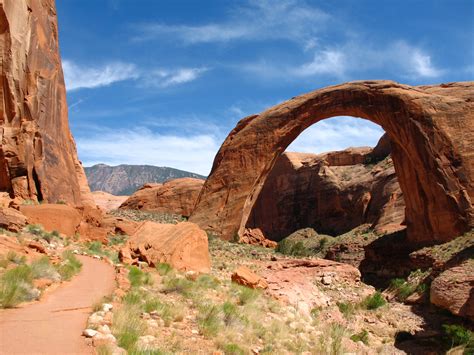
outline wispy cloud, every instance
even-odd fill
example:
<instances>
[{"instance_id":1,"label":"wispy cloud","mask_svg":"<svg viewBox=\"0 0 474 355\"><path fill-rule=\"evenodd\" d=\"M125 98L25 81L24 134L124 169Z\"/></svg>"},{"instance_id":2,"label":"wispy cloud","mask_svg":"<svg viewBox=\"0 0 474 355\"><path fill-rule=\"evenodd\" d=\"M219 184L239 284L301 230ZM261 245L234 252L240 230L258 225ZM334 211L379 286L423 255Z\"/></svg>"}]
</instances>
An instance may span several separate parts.
<instances>
[{"instance_id":1,"label":"wispy cloud","mask_svg":"<svg viewBox=\"0 0 474 355\"><path fill-rule=\"evenodd\" d=\"M304 0L249 0L245 6L234 7L227 18L220 22L197 25L186 25L180 24L176 25L157 23L140 24L134 27L140 33L134 39L140 41L167 38L177 39L186 44L208 43L215 42L228 42L236 40L245 40L256 41L273 39L277 41L281 39L306 44L313 41L313 37L326 25L330 17L327 13L315 7L308 5Z\"/></svg>"},{"instance_id":2,"label":"wispy cloud","mask_svg":"<svg viewBox=\"0 0 474 355\"><path fill-rule=\"evenodd\" d=\"M195 80L208 70L208 68L180 68L171 70L167 69L159 69L151 71L149 74L143 77L145 85L150 86L168 87L171 86L187 83Z\"/></svg>"},{"instance_id":3,"label":"wispy cloud","mask_svg":"<svg viewBox=\"0 0 474 355\"><path fill-rule=\"evenodd\" d=\"M371 146L375 146L378 141L384 132L381 127L369 121L363 119L352 117L336 117L321 121L311 126L302 133L287 149L288 151L314 153L319 153L344 149L348 147Z\"/></svg>"},{"instance_id":4,"label":"wispy cloud","mask_svg":"<svg viewBox=\"0 0 474 355\"><path fill-rule=\"evenodd\" d=\"M384 46L375 46L360 42L349 42L336 47L329 46L322 49L315 49L311 60L298 64L287 64L262 60L252 63L245 64L240 66L242 70L247 71L265 78L285 78L289 80L294 79L318 77L324 76L329 77L335 77L342 80L351 80L359 74L374 71L381 70L390 75L418 79L439 77L446 72L433 64L431 55L421 48L412 45L404 41L396 41Z\"/></svg>"},{"instance_id":5,"label":"wispy cloud","mask_svg":"<svg viewBox=\"0 0 474 355\"><path fill-rule=\"evenodd\" d=\"M90 89L108 86L121 81L141 79L143 83L148 86L155 86L163 88L183 84L195 80L208 70L207 68L188 68L166 69L161 69L139 70L135 64L119 62L113 62L100 66L81 66L69 60L63 60L63 67L67 90L72 91L82 89Z\"/></svg>"},{"instance_id":6,"label":"wispy cloud","mask_svg":"<svg viewBox=\"0 0 474 355\"><path fill-rule=\"evenodd\" d=\"M80 66L69 60L63 60L62 64L65 76L66 86L68 90L75 90L83 88L95 88L108 86L116 82L139 78L139 73L137 67L133 64L118 62L114 62L98 67L90 67Z\"/></svg>"},{"instance_id":7,"label":"wispy cloud","mask_svg":"<svg viewBox=\"0 0 474 355\"><path fill-rule=\"evenodd\" d=\"M112 165L123 164L146 164L160 166L168 166L205 175L209 174L214 157L220 146L220 140L211 134L200 134L183 136L178 134L166 135L155 132L145 127L141 127L130 130L121 129L115 130L102 128L100 132L92 133L85 137L76 138L80 158L87 167L97 163L104 163Z\"/></svg>"}]
</instances>

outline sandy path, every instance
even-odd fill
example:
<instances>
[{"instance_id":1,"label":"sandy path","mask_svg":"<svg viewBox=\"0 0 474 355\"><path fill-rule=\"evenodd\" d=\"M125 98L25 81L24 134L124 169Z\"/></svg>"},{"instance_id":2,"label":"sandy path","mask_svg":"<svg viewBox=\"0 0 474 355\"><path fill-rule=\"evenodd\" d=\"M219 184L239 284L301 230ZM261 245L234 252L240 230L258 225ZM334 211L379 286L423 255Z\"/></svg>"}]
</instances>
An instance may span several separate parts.
<instances>
[{"instance_id":1,"label":"sandy path","mask_svg":"<svg viewBox=\"0 0 474 355\"><path fill-rule=\"evenodd\" d=\"M62 285L39 302L19 308L0 311L0 354L93 354L92 348L87 346L81 334L85 326L93 304L113 291L114 285L114 268L107 263L89 257L79 256L83 266L81 272L69 282Z\"/></svg>"}]
</instances>

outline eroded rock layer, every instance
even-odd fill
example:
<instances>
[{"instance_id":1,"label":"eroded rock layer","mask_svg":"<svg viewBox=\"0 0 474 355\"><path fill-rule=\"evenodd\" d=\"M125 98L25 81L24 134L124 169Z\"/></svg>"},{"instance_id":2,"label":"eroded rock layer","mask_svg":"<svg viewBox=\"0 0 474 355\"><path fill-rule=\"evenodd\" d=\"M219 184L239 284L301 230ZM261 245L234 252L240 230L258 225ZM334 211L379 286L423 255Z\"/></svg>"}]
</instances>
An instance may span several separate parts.
<instances>
[{"instance_id":1,"label":"eroded rock layer","mask_svg":"<svg viewBox=\"0 0 474 355\"><path fill-rule=\"evenodd\" d=\"M0 79L2 84L0 90L1 100L0 131L0 191L7 191L12 198L26 199L53 202L63 201L75 205L86 203L93 203L83 169L77 157L75 144L69 129L65 86L58 45L58 30L55 5L54 0L0 0L0 52L1 58Z\"/></svg>"},{"instance_id":2,"label":"eroded rock layer","mask_svg":"<svg viewBox=\"0 0 474 355\"><path fill-rule=\"evenodd\" d=\"M316 122L335 116L351 116L365 118L382 126L391 141L393 161L406 206L405 217L409 242L413 244L430 244L449 240L472 228L474 224L474 149L474 82L466 82L414 87L389 81L364 81L347 83L322 89L293 98L260 114L247 117L241 120L222 145L214 161L213 169L202 190L191 220L206 229L214 231L229 240L237 233L242 235L255 202L277 159L302 131Z\"/></svg>"},{"instance_id":3,"label":"eroded rock layer","mask_svg":"<svg viewBox=\"0 0 474 355\"><path fill-rule=\"evenodd\" d=\"M362 224L372 224L378 232L392 232L403 228L405 206L392 161L389 155L389 146L382 149L386 142L386 135L375 148L350 148L344 151L321 154L285 153L280 156L268 177L251 213L247 224L247 228L259 228L267 238L278 241L301 228L311 227L323 234L340 235Z\"/></svg>"}]
</instances>

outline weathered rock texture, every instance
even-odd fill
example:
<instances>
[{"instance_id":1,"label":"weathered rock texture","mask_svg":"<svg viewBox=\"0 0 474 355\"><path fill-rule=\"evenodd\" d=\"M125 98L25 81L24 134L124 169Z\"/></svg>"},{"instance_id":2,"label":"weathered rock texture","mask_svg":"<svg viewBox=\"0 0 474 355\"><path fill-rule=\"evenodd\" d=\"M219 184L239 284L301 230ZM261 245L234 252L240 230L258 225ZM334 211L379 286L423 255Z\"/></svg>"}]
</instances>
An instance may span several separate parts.
<instances>
[{"instance_id":1,"label":"weathered rock texture","mask_svg":"<svg viewBox=\"0 0 474 355\"><path fill-rule=\"evenodd\" d=\"M430 292L430 299L431 303L448 310L456 315L466 317L474 321L474 260L470 259L457 266L451 268L445 271L432 281Z\"/></svg>"},{"instance_id":2,"label":"weathered rock texture","mask_svg":"<svg viewBox=\"0 0 474 355\"><path fill-rule=\"evenodd\" d=\"M472 202L474 198L474 91L474 82L453 83L436 86L423 86L413 87L388 81L368 81L347 83L318 90L289 100L262 113L244 118L229 135L216 156L211 173L204 186L191 219L202 227L216 232L226 239L231 239L235 233L242 235L254 204L277 159L304 129L319 121L330 117L347 115L368 119L382 126L391 141L393 161L406 206L405 218L409 243L434 243L449 240L474 226L474 214Z\"/></svg>"},{"instance_id":3,"label":"weathered rock texture","mask_svg":"<svg viewBox=\"0 0 474 355\"><path fill-rule=\"evenodd\" d=\"M123 209L133 209L153 212L168 213L189 217L194 207L200 192L204 183L204 180L192 178L181 178L168 181L163 184L146 184L124 202L120 207Z\"/></svg>"},{"instance_id":4,"label":"weathered rock texture","mask_svg":"<svg viewBox=\"0 0 474 355\"><path fill-rule=\"evenodd\" d=\"M93 191L92 194L95 204L100 208L105 211L108 211L113 210L119 208L119 206L129 198L129 196L116 196L106 192L100 191Z\"/></svg>"},{"instance_id":5,"label":"weathered rock texture","mask_svg":"<svg viewBox=\"0 0 474 355\"><path fill-rule=\"evenodd\" d=\"M250 288L257 289L264 289L268 288L267 282L261 277L248 268L244 266L239 266L233 273L231 276L231 280L236 283Z\"/></svg>"},{"instance_id":6,"label":"weathered rock texture","mask_svg":"<svg viewBox=\"0 0 474 355\"><path fill-rule=\"evenodd\" d=\"M206 233L195 224L188 222L183 222L176 225L170 224L163 224L147 221L142 224L130 238L127 243L121 251L119 256L121 260L126 263L137 261L143 261L147 263L151 266L155 266L161 263L168 263L175 268L182 271L193 271L206 273L210 271L210 259L208 249L208 241Z\"/></svg>"},{"instance_id":7,"label":"weathered rock texture","mask_svg":"<svg viewBox=\"0 0 474 355\"><path fill-rule=\"evenodd\" d=\"M53 202L63 201L75 205L81 205L92 201L83 169L77 157L75 144L69 129L65 87L58 45L58 29L54 0L0 0L0 48L1 62L0 73L1 77L0 156L0 191L7 191L11 197Z\"/></svg>"},{"instance_id":8,"label":"weathered rock texture","mask_svg":"<svg viewBox=\"0 0 474 355\"><path fill-rule=\"evenodd\" d=\"M371 223L379 232L401 230L405 212L405 206L391 158L387 156L388 150L385 155L379 153L379 144L376 149L364 148L350 148L346 150L319 155L298 153L285 153L280 156L268 177L250 215L247 224L247 228L260 228L267 238L278 241L299 229L310 227L324 234L339 235L349 231L362 224ZM372 153L377 151L377 157Z\"/></svg>"}]
</instances>

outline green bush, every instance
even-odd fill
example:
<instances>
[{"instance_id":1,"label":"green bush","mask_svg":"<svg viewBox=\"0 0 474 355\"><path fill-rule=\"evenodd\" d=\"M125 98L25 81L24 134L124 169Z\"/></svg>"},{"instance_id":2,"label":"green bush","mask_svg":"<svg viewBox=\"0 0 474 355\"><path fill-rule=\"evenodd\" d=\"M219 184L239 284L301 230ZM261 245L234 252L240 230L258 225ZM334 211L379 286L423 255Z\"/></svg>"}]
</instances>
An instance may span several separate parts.
<instances>
[{"instance_id":1,"label":"green bush","mask_svg":"<svg viewBox=\"0 0 474 355\"><path fill-rule=\"evenodd\" d=\"M280 253L285 255L298 256L302 257L310 255L310 251L306 248L302 241L297 241L297 242L286 239L282 239L278 244L275 250Z\"/></svg>"},{"instance_id":2,"label":"green bush","mask_svg":"<svg viewBox=\"0 0 474 355\"><path fill-rule=\"evenodd\" d=\"M165 276L169 274L173 269L171 265L167 263L158 263L160 264L156 265L156 268L158 272L161 276Z\"/></svg>"},{"instance_id":3,"label":"green bush","mask_svg":"<svg viewBox=\"0 0 474 355\"><path fill-rule=\"evenodd\" d=\"M220 328L220 319L219 317L220 313L220 309L215 305L202 305L199 310L198 321L198 325L202 334L206 336L215 336L218 332Z\"/></svg>"},{"instance_id":4,"label":"green bush","mask_svg":"<svg viewBox=\"0 0 474 355\"><path fill-rule=\"evenodd\" d=\"M225 325L229 326L239 319L239 315L237 306L231 302L227 301L222 305L223 318Z\"/></svg>"},{"instance_id":5,"label":"green bush","mask_svg":"<svg viewBox=\"0 0 474 355\"><path fill-rule=\"evenodd\" d=\"M338 302L337 305L341 313L347 318L354 314L356 308L354 304L349 302Z\"/></svg>"},{"instance_id":6,"label":"green bush","mask_svg":"<svg viewBox=\"0 0 474 355\"><path fill-rule=\"evenodd\" d=\"M350 339L355 342L361 341L366 345L368 345L368 333L365 329L360 332L351 336Z\"/></svg>"},{"instance_id":7,"label":"green bush","mask_svg":"<svg viewBox=\"0 0 474 355\"><path fill-rule=\"evenodd\" d=\"M206 289L215 289L219 286L220 282L219 280L214 277L210 275L201 275L197 278L196 282L197 286Z\"/></svg>"},{"instance_id":8,"label":"green bush","mask_svg":"<svg viewBox=\"0 0 474 355\"><path fill-rule=\"evenodd\" d=\"M241 305L244 305L252 302L258 298L260 294L260 291L243 286L238 286L238 291L237 295L238 299L238 303Z\"/></svg>"},{"instance_id":9,"label":"green bush","mask_svg":"<svg viewBox=\"0 0 474 355\"><path fill-rule=\"evenodd\" d=\"M395 292L397 299L403 302L404 301L417 290L417 286L411 284L400 278L395 279L391 280L390 284L389 289Z\"/></svg>"},{"instance_id":10,"label":"green bush","mask_svg":"<svg viewBox=\"0 0 474 355\"><path fill-rule=\"evenodd\" d=\"M81 270L82 264L77 258L71 251L65 251L62 256L63 260L57 268L57 270L62 280L69 280Z\"/></svg>"},{"instance_id":11,"label":"green bush","mask_svg":"<svg viewBox=\"0 0 474 355\"><path fill-rule=\"evenodd\" d=\"M108 237L108 245L110 246L121 245L125 243L127 241L128 237L127 235L119 234L115 235L113 235Z\"/></svg>"},{"instance_id":12,"label":"green bush","mask_svg":"<svg viewBox=\"0 0 474 355\"><path fill-rule=\"evenodd\" d=\"M50 263L49 259L45 256L32 262L30 268L31 266L32 274L34 279L44 278L52 280L57 280L61 279L59 274L54 267Z\"/></svg>"},{"instance_id":13,"label":"green bush","mask_svg":"<svg viewBox=\"0 0 474 355\"><path fill-rule=\"evenodd\" d=\"M128 277L132 287L136 287L144 285L151 285L152 281L151 274L148 273L143 271L137 267L136 266L132 266L129 271Z\"/></svg>"},{"instance_id":14,"label":"green bush","mask_svg":"<svg viewBox=\"0 0 474 355\"><path fill-rule=\"evenodd\" d=\"M32 269L27 265L20 265L5 272L0 279L0 308L10 308L24 301L28 301L33 299L37 296L33 291L32 283L33 279Z\"/></svg>"},{"instance_id":15,"label":"green bush","mask_svg":"<svg viewBox=\"0 0 474 355\"><path fill-rule=\"evenodd\" d=\"M15 252L10 250L7 254L6 259L7 260L18 265L21 265L26 263L26 256L22 255L21 256L19 255Z\"/></svg>"},{"instance_id":16,"label":"green bush","mask_svg":"<svg viewBox=\"0 0 474 355\"><path fill-rule=\"evenodd\" d=\"M180 278L174 277L173 278L165 279L164 284L163 292L166 293L176 292L186 297L191 297L194 286L194 282L184 278Z\"/></svg>"},{"instance_id":17,"label":"green bush","mask_svg":"<svg viewBox=\"0 0 474 355\"><path fill-rule=\"evenodd\" d=\"M377 291L372 295L365 298L361 305L366 309L369 310L374 310L386 304L386 300L385 299L381 293Z\"/></svg>"},{"instance_id":18,"label":"green bush","mask_svg":"<svg viewBox=\"0 0 474 355\"><path fill-rule=\"evenodd\" d=\"M232 343L231 343L223 346L222 349L225 355L244 355L245 353L245 352L239 345Z\"/></svg>"},{"instance_id":19,"label":"green bush","mask_svg":"<svg viewBox=\"0 0 474 355\"><path fill-rule=\"evenodd\" d=\"M128 351L133 351L138 338L144 333L146 327L140 316L141 309L136 306L125 306L114 312L112 327L112 334L116 337L118 345Z\"/></svg>"},{"instance_id":20,"label":"green bush","mask_svg":"<svg viewBox=\"0 0 474 355\"><path fill-rule=\"evenodd\" d=\"M464 327L460 325L451 324L451 325L447 324L443 324L443 328L445 335L446 340L450 345L452 347L463 345L467 346L469 348L474 348L474 333Z\"/></svg>"}]
</instances>

